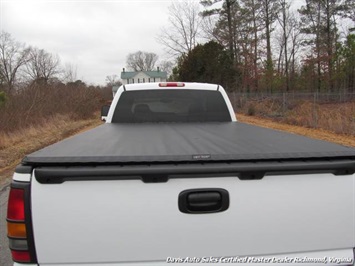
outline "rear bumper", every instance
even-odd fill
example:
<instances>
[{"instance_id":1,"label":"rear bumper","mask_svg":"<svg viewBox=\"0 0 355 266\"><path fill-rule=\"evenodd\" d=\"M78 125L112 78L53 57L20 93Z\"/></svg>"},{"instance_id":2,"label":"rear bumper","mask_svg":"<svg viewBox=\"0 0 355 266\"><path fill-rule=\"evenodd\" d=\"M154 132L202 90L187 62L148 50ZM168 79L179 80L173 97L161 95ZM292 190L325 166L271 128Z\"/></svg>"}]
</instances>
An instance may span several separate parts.
<instances>
[{"instance_id":1,"label":"rear bumper","mask_svg":"<svg viewBox=\"0 0 355 266\"><path fill-rule=\"evenodd\" d=\"M353 249L342 249L340 250L333 250L285 254L258 256L235 256L215 257L211 256L201 257L180 257L178 258L168 257L163 261L135 262L118 262L96 263L85 262L78 264L65 263L63 264L48 263L38 264L42 266L81 266L85 265L94 266L111 266L115 265L122 266L142 266L165 265L177 264L188 265L208 264L213 265L262 265L266 266L277 265L300 265L304 266L325 265L329 266L330 265L354 265L354 253ZM14 263L14 266L38 266L34 264L24 264Z\"/></svg>"}]
</instances>

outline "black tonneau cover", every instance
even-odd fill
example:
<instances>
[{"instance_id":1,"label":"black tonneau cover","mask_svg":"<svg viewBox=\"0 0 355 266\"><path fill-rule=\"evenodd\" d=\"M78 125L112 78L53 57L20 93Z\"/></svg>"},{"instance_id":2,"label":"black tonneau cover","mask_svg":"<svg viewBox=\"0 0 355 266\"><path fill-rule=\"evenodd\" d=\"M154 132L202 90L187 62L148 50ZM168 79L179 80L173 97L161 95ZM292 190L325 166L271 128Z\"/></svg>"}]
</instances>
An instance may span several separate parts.
<instances>
[{"instance_id":1,"label":"black tonneau cover","mask_svg":"<svg viewBox=\"0 0 355 266\"><path fill-rule=\"evenodd\" d=\"M355 149L323 141L313 139L293 134L236 122L229 122L225 123L175 123L105 124L86 132L67 139L30 154L23 159L23 164L36 166L41 165L69 165L139 163L197 162L202 161L224 162L229 161L237 162L242 161L276 160L345 159L355 159Z\"/></svg>"}]
</instances>

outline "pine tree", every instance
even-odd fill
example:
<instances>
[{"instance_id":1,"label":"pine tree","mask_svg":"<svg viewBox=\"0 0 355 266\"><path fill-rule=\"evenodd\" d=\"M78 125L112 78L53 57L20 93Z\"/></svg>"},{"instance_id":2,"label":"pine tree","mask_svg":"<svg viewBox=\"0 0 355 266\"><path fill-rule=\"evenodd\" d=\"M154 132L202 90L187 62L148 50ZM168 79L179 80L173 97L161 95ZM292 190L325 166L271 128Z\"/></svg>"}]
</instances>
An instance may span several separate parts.
<instances>
[{"instance_id":1,"label":"pine tree","mask_svg":"<svg viewBox=\"0 0 355 266\"><path fill-rule=\"evenodd\" d=\"M212 7L215 4L219 2L223 1L222 7L221 8L217 8L207 9L202 12L203 17L219 14L217 15L220 15L220 20L218 21L225 21L228 31L227 30L228 36L227 34L228 44L229 54L232 60L234 61L235 55L235 31L233 25L233 11L234 7L238 4L236 0L213 0L215 1L207 0L201 0L200 3L206 8ZM225 17L226 19L222 18Z\"/></svg>"}]
</instances>

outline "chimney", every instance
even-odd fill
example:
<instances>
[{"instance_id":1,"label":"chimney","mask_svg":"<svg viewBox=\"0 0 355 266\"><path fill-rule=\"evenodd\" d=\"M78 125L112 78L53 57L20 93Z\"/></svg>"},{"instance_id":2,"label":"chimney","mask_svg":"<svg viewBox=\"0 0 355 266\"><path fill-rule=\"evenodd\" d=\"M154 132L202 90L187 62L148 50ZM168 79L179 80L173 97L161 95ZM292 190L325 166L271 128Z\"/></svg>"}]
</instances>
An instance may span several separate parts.
<instances>
[{"instance_id":1,"label":"chimney","mask_svg":"<svg viewBox=\"0 0 355 266\"><path fill-rule=\"evenodd\" d=\"M125 68L123 68L123 74L125 72Z\"/></svg>"},{"instance_id":2,"label":"chimney","mask_svg":"<svg viewBox=\"0 0 355 266\"><path fill-rule=\"evenodd\" d=\"M157 72L160 72L160 67L158 65L157 70Z\"/></svg>"}]
</instances>

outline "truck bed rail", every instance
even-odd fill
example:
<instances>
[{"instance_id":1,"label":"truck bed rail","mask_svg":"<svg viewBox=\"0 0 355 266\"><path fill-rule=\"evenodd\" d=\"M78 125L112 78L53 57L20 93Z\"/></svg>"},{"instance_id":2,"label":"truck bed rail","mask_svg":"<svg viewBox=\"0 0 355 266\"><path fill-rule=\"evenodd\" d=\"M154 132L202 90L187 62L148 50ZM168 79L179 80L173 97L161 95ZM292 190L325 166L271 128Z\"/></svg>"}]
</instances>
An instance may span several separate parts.
<instances>
[{"instance_id":1,"label":"truck bed rail","mask_svg":"<svg viewBox=\"0 0 355 266\"><path fill-rule=\"evenodd\" d=\"M62 183L66 181L101 180L116 180L139 179L146 183L157 182L166 182L171 178L183 178L214 177L235 175L242 180L250 180L261 179L266 175L293 174L320 173L331 173L335 175L350 175L355 173L355 160L310 160L247 162L204 163L156 164L124 165L91 166L51 167L37 167L35 170L35 176L38 182L45 184L55 184Z\"/></svg>"}]
</instances>

